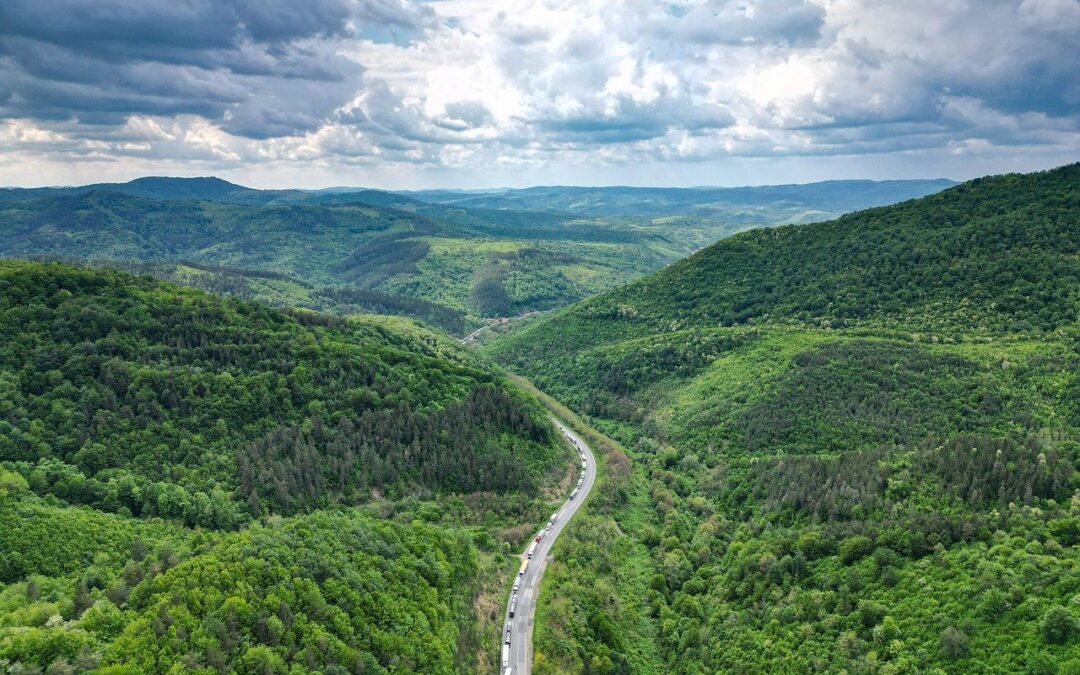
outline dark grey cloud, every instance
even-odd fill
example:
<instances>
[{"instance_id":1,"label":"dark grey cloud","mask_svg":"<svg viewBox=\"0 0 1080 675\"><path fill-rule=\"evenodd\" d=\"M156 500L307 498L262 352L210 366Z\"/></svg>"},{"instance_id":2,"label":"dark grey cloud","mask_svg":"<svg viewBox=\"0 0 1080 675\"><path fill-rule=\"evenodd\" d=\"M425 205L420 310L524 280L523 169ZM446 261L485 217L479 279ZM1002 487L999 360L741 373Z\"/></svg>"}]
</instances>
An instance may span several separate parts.
<instances>
[{"instance_id":1,"label":"dark grey cloud","mask_svg":"<svg viewBox=\"0 0 1080 675\"><path fill-rule=\"evenodd\" d=\"M1080 150L1080 0L579 0L303 0L0 0L0 159L16 155L24 162L67 156L71 162L137 159L218 162L228 166L313 161L322 166L402 162L426 167L512 167L564 161L586 165L664 161L715 161L730 157L794 157L920 153L931 149L950 156L1002 148L1023 152Z\"/></svg>"},{"instance_id":2,"label":"dark grey cloud","mask_svg":"<svg viewBox=\"0 0 1080 675\"><path fill-rule=\"evenodd\" d=\"M196 114L217 122L228 133L251 138L269 138L317 129L336 108L356 95L363 85L363 66L341 54L342 43L367 27L385 26L403 35L430 24L431 10L417 10L399 0L183 0L56 0L6 0L0 4L0 78L8 95L0 97L0 117L22 117L41 120L75 119L92 124L120 124L133 114L165 115Z\"/></svg>"}]
</instances>

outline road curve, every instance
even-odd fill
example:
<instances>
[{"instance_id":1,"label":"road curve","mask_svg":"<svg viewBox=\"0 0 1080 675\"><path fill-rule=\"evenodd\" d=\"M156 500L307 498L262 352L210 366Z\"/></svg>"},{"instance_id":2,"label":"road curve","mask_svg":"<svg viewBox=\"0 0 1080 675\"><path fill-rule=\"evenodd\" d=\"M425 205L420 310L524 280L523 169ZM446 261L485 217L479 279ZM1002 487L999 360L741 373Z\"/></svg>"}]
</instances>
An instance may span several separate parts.
<instances>
[{"instance_id":1,"label":"road curve","mask_svg":"<svg viewBox=\"0 0 1080 675\"><path fill-rule=\"evenodd\" d=\"M581 506L594 485L596 477L596 461L592 451L579 436L553 417L553 422L560 432L584 454L586 465L583 473L579 471L578 477L582 479L582 484L574 498L568 500L559 508L556 520L542 538L528 563L524 576L519 579L515 571L515 583L520 584L517 593L512 592L507 607L500 642L499 652L501 660L506 638L506 626L510 627L509 667L500 660L500 675L526 675L531 672L532 660L532 633L534 624L536 603L541 580L551 548L564 527ZM515 604L514 618L509 617L510 604ZM523 551L519 557L523 561L528 559ZM575 479L572 489L578 484Z\"/></svg>"},{"instance_id":2,"label":"road curve","mask_svg":"<svg viewBox=\"0 0 1080 675\"><path fill-rule=\"evenodd\" d=\"M491 319L488 323L462 338L458 339L461 344L469 344L475 341L480 334L498 325L505 325L511 322L521 320L542 314L549 310L533 310L517 316Z\"/></svg>"}]
</instances>

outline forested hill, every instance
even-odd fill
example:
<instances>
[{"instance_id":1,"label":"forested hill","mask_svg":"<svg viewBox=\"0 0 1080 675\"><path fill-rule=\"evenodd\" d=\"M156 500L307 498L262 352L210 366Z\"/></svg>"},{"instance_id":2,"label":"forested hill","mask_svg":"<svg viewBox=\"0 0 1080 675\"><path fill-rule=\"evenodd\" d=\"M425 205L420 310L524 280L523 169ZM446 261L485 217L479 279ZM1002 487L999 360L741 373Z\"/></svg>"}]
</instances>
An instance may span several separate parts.
<instances>
[{"instance_id":1,"label":"forested hill","mask_svg":"<svg viewBox=\"0 0 1080 675\"><path fill-rule=\"evenodd\" d=\"M276 305L301 306L338 313L363 312L393 313L419 318L453 333L464 334L482 317L495 317L562 306L652 270L730 231L724 223L641 224L588 220L550 214L486 213L421 203L394 195L376 205L361 202L333 203L336 194L311 195L315 203L238 203L211 199L185 182L200 199L135 196L107 190L75 191L29 200L0 200L0 256L48 256L127 265L155 262L192 263L203 272L169 273L171 279L217 291L241 288L241 294Z\"/></svg>"},{"instance_id":2,"label":"forested hill","mask_svg":"<svg viewBox=\"0 0 1080 675\"><path fill-rule=\"evenodd\" d=\"M184 178L149 176L122 183L101 183L78 186L27 188L0 188L0 201L21 201L74 196L96 192L112 192L130 196L165 200L188 199L247 204L263 204L278 200L305 197L308 193L296 190L259 190L245 187L214 177Z\"/></svg>"},{"instance_id":3,"label":"forested hill","mask_svg":"<svg viewBox=\"0 0 1080 675\"><path fill-rule=\"evenodd\" d=\"M937 194L891 206L858 212L825 223L752 230L727 238L651 276L583 302L518 337L515 342L524 345L563 340L570 329L583 345L626 335L691 328L775 323L835 327L865 325L951 332L1009 332L1050 331L1076 323L1080 299L1080 163L1047 172L989 177L965 183Z\"/></svg>"},{"instance_id":4,"label":"forested hill","mask_svg":"<svg viewBox=\"0 0 1080 675\"><path fill-rule=\"evenodd\" d=\"M45 481L34 485L43 492L100 509L185 519L191 525L227 528L267 512L292 513L336 503L363 503L373 492L419 493L528 490L550 460L548 427L530 403L453 342L408 323L382 319L348 321L302 312L288 314L253 303L227 300L146 278L49 264L0 262L0 370L3 374L0 459L14 463L27 478L44 471Z\"/></svg>"},{"instance_id":5,"label":"forested hill","mask_svg":"<svg viewBox=\"0 0 1080 675\"><path fill-rule=\"evenodd\" d=\"M689 672L1080 672L1080 337L1080 164L1049 172L982 178L918 200L853 214L827 223L751 231L728 238L654 275L539 319L488 344L488 352L625 444L636 471L592 508L551 579L552 597L573 597L574 605L540 605L536 657L552 672L612 668L609 672Z\"/></svg>"},{"instance_id":6,"label":"forested hill","mask_svg":"<svg viewBox=\"0 0 1080 675\"><path fill-rule=\"evenodd\" d=\"M45 257L142 269L176 282L283 306L299 306L332 313L389 313L413 317L462 336L489 319L558 308L639 277L748 226L814 219L930 191L930 184L901 187L859 182L842 189L826 184L750 189L753 203L706 213L687 212L683 199L700 197L697 191L667 191L660 202L639 194L617 209L601 209L594 215L425 202L405 195L375 190L332 189L320 191L251 189L216 178L145 177L127 183L48 188L0 190L0 256Z\"/></svg>"},{"instance_id":7,"label":"forested hill","mask_svg":"<svg viewBox=\"0 0 1080 675\"><path fill-rule=\"evenodd\" d=\"M505 552L548 513L543 492L563 475L551 427L539 405L451 339L409 321L384 317L348 320L219 297L146 277L49 263L5 261L0 263L0 661L0 672L207 673L442 673L493 670L490 652L502 627L479 598L499 597L513 561Z\"/></svg>"}]
</instances>

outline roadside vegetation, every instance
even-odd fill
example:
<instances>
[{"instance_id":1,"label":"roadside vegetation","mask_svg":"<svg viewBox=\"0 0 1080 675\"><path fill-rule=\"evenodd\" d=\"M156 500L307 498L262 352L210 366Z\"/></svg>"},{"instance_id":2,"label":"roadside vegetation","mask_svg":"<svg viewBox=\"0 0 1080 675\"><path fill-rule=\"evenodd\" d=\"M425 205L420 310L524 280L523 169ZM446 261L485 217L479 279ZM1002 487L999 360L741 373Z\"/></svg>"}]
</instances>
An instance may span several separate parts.
<instances>
[{"instance_id":1,"label":"roadside vegetation","mask_svg":"<svg viewBox=\"0 0 1080 675\"><path fill-rule=\"evenodd\" d=\"M481 598L502 592L521 524L540 523L549 513L542 496L560 479L571 453L558 445L541 405L452 339L400 318L345 319L207 295L147 277L56 264L0 262L0 530L0 671L16 673L285 672L492 672L496 663L476 659L498 637L502 618L488 615Z\"/></svg>"},{"instance_id":2,"label":"roadside vegetation","mask_svg":"<svg viewBox=\"0 0 1080 675\"><path fill-rule=\"evenodd\" d=\"M1080 377L1078 240L1080 235L1080 164L1038 174L981 179L920 200L846 216L831 223L749 232L721 242L653 276L524 325L488 344L484 349L622 444L634 468L627 497L610 508L615 528L571 530L572 539L610 542L593 552L603 565L580 565L574 575L552 575L540 609L560 638L552 642L554 671L609 672L999 672L1068 673L1080 671ZM639 625L619 602L588 602L593 589L615 588L645 578ZM643 548L618 546L618 532L629 533ZM631 656L642 644L662 666Z\"/></svg>"}]
</instances>

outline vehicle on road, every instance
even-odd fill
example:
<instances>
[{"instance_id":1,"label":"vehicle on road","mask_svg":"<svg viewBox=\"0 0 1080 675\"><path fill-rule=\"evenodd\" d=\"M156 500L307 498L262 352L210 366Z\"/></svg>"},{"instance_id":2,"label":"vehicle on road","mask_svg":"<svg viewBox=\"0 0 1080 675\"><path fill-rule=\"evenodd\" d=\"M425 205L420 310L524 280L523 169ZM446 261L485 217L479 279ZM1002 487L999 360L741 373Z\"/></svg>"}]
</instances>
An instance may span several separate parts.
<instances>
[{"instance_id":1,"label":"vehicle on road","mask_svg":"<svg viewBox=\"0 0 1080 675\"><path fill-rule=\"evenodd\" d=\"M543 569L543 561L550 553L551 543L564 525L582 505L578 497L587 495L586 482L594 476L589 473L590 449L584 442L580 441L564 426L556 422L560 430L579 452L581 467L576 478L572 476L571 490L567 503L557 509L528 543L515 580L507 611L507 625L504 631L504 653L508 647L510 662L498 671L503 675L527 675L530 671L531 656L529 645L531 638L536 598ZM522 604L519 616L518 611L519 598ZM530 567L536 567L530 574L526 574ZM529 564L534 560L542 561L535 564Z\"/></svg>"}]
</instances>

